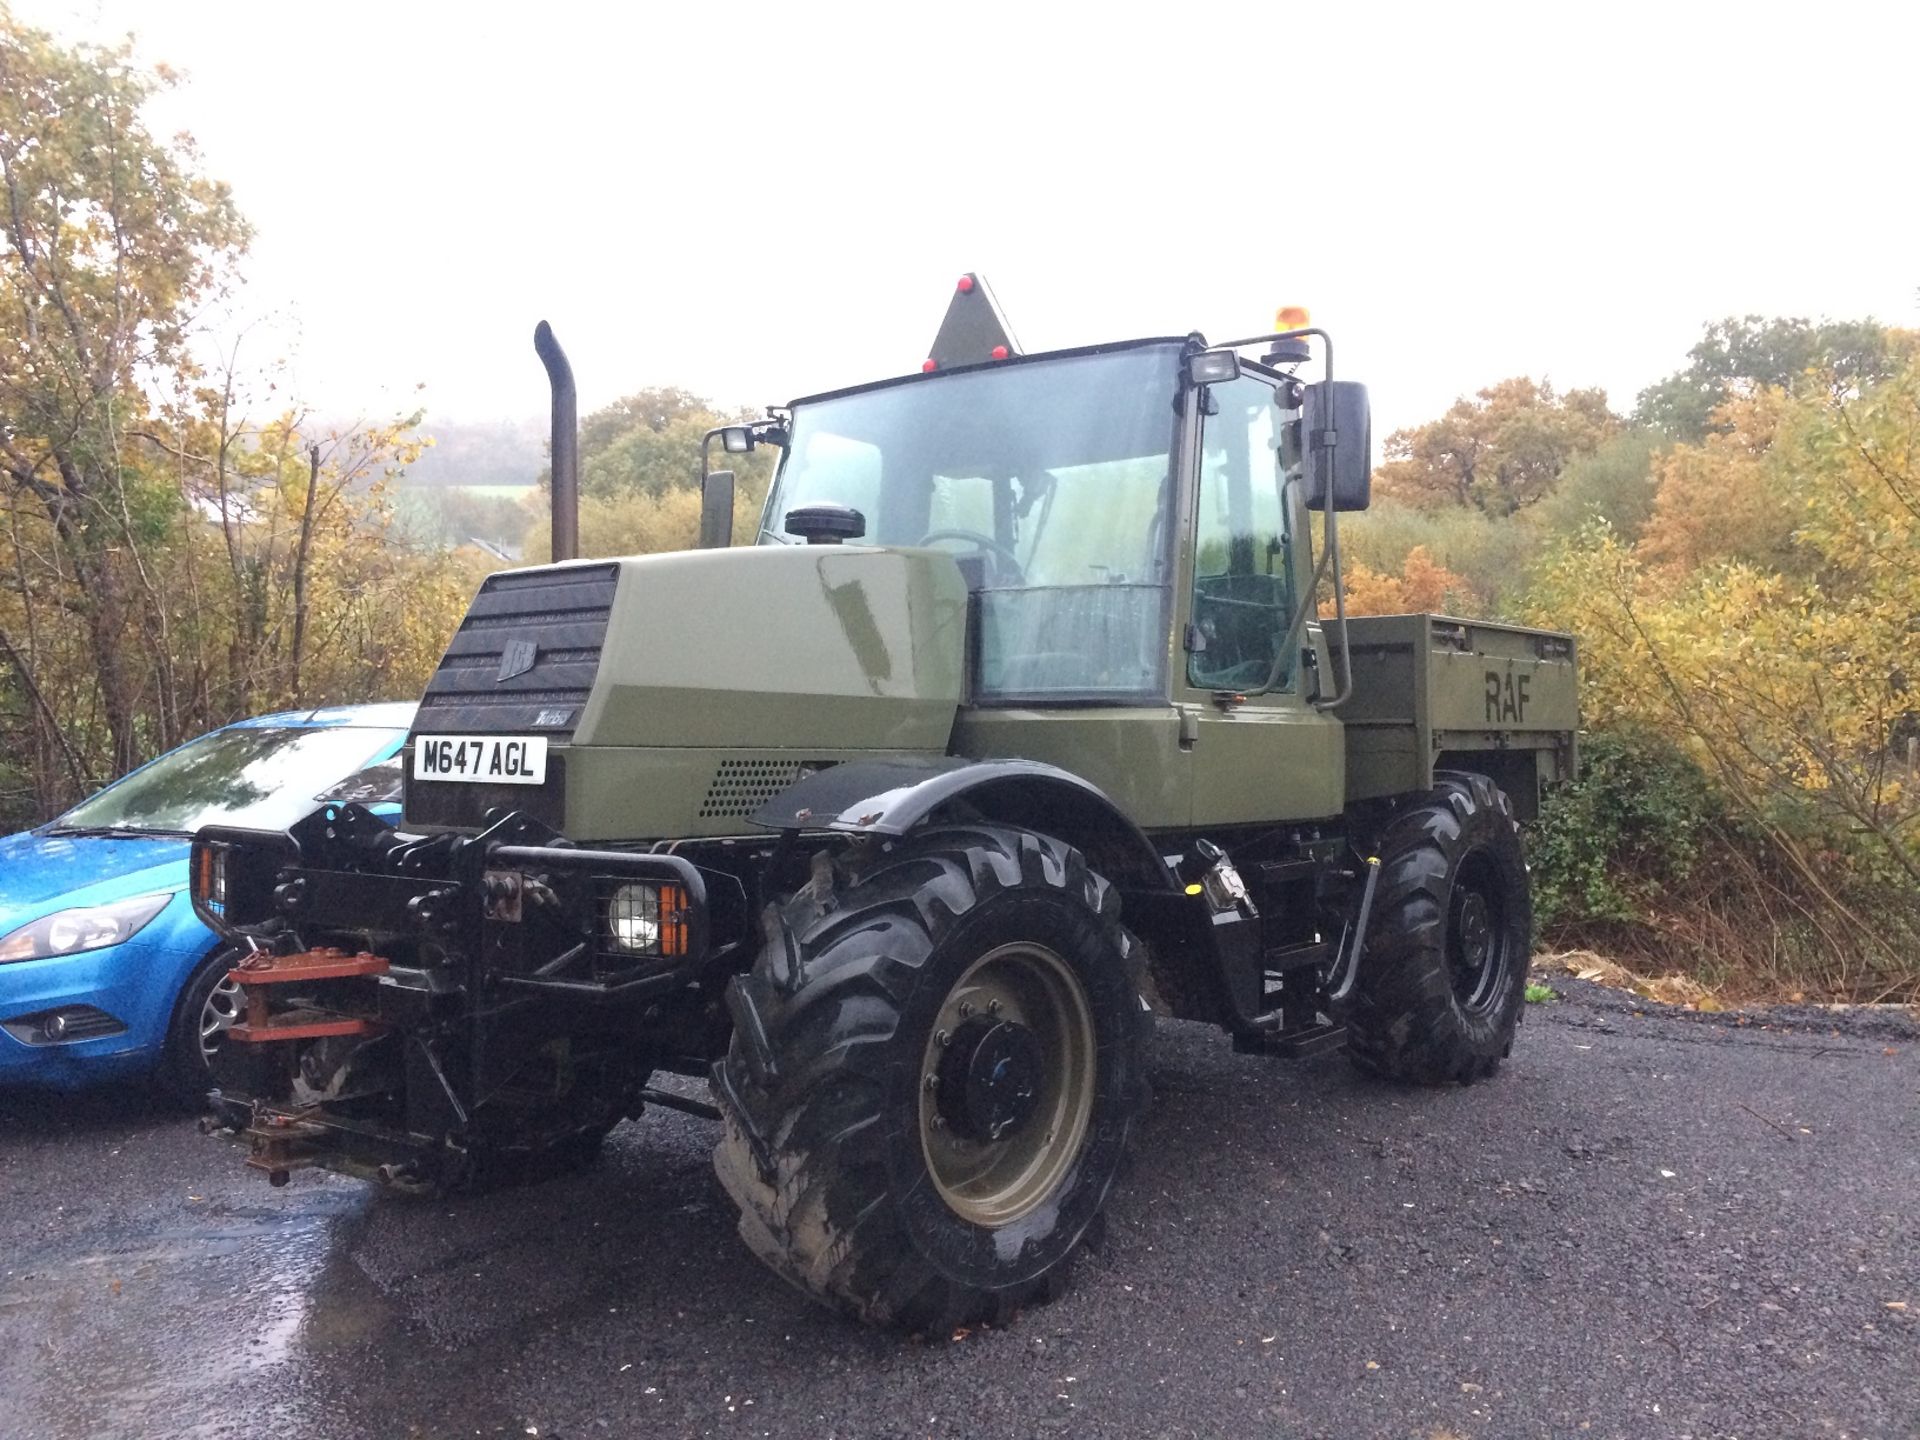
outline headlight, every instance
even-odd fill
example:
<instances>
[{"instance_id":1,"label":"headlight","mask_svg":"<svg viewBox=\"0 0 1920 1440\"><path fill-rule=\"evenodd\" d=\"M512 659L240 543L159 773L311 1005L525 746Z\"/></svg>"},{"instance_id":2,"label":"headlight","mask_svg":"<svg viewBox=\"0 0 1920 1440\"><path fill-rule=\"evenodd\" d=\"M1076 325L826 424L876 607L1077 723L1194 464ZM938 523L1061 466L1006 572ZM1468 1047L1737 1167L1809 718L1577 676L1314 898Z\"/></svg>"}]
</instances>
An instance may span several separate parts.
<instances>
[{"instance_id":1,"label":"headlight","mask_svg":"<svg viewBox=\"0 0 1920 1440\"><path fill-rule=\"evenodd\" d=\"M137 933L159 914L171 897L171 892L136 897L106 905L59 911L19 927L0 938L0 963L38 959L95 950L121 944Z\"/></svg>"},{"instance_id":2,"label":"headlight","mask_svg":"<svg viewBox=\"0 0 1920 1440\"><path fill-rule=\"evenodd\" d=\"M223 845L202 842L195 845L192 857L192 898L200 907L217 915L224 914L226 906L226 872L227 848Z\"/></svg>"},{"instance_id":3,"label":"headlight","mask_svg":"<svg viewBox=\"0 0 1920 1440\"><path fill-rule=\"evenodd\" d=\"M683 957L689 955L692 939L690 896L681 884L619 883L608 894L605 904L605 927L608 948L616 954L640 956Z\"/></svg>"},{"instance_id":4,"label":"headlight","mask_svg":"<svg viewBox=\"0 0 1920 1440\"><path fill-rule=\"evenodd\" d=\"M658 953L660 936L660 890L654 885L631 883L618 886L609 897L607 908L608 934L614 948L625 953L638 955Z\"/></svg>"}]
</instances>

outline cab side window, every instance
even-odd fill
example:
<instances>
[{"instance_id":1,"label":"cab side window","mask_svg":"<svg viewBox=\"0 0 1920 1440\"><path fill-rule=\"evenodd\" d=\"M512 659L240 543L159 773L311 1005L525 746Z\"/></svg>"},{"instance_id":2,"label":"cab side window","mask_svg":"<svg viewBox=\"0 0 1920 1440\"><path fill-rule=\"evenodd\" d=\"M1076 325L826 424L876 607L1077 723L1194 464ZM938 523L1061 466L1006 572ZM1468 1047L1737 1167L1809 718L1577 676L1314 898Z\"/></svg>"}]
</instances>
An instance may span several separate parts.
<instances>
[{"instance_id":1,"label":"cab side window","mask_svg":"<svg viewBox=\"0 0 1920 1440\"><path fill-rule=\"evenodd\" d=\"M1220 690L1256 689L1268 684L1293 605L1278 416L1273 386L1254 376L1243 377L1210 387L1203 423L1194 572L1193 635L1190 642L1189 681L1196 687ZM1277 683L1289 683L1291 664L1280 666Z\"/></svg>"}]
</instances>

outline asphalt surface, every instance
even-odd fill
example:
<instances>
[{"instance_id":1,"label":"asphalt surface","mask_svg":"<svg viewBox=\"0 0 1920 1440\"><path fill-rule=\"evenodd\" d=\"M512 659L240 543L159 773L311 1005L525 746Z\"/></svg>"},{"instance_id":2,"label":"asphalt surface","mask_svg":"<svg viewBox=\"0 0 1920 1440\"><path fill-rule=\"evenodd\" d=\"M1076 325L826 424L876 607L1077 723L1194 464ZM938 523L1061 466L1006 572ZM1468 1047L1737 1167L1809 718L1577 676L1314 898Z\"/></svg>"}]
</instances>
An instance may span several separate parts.
<instances>
[{"instance_id":1,"label":"asphalt surface","mask_svg":"<svg viewBox=\"0 0 1920 1440\"><path fill-rule=\"evenodd\" d=\"M122 1092L79 1100L0 1095L0 1432L10 1437L808 1436L1763 1437L1920 1436L1920 1027L1886 1015L1683 1016L1567 980L1562 1003L1531 1006L1511 1062L1490 1085L1419 1093L1364 1081L1337 1054L1296 1062L1236 1056L1218 1033L1162 1021L1156 1043L1156 1101L1101 1250L1081 1259L1070 1294L1003 1329L915 1343L818 1312L749 1258L709 1167L710 1126L667 1113L622 1127L593 1171L502 1194L444 1203L378 1197L354 1182L308 1173L278 1192L239 1167L237 1152Z\"/></svg>"}]
</instances>

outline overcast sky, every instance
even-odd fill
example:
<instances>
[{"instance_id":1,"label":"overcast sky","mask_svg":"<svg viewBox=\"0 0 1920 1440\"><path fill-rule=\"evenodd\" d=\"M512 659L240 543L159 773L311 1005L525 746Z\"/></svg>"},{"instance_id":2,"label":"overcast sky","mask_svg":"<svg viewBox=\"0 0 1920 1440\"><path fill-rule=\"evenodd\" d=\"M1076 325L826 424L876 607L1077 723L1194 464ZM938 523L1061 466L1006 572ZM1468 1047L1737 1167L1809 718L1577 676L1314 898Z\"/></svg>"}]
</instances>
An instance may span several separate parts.
<instances>
[{"instance_id":1,"label":"overcast sky","mask_svg":"<svg viewBox=\"0 0 1920 1440\"><path fill-rule=\"evenodd\" d=\"M985 273L1028 350L1199 328L1216 339L1267 329L1278 304L1303 303L1338 339L1342 375L1369 381L1382 430L1432 417L1456 396L1513 373L1606 387L1618 408L1682 361L1706 319L1748 312L1920 322L1920 187L1916 187L1918 5L1308 5L1303 3L924 5L514 5L12 0L16 16L73 38L136 34L141 54L186 72L154 121L190 130L257 230L240 307L292 358L297 391L326 414L379 414L421 392L432 417L540 414L546 393L529 334L548 317L571 352L587 408L647 384L675 383L725 401L758 404L918 367L960 271Z\"/></svg>"}]
</instances>

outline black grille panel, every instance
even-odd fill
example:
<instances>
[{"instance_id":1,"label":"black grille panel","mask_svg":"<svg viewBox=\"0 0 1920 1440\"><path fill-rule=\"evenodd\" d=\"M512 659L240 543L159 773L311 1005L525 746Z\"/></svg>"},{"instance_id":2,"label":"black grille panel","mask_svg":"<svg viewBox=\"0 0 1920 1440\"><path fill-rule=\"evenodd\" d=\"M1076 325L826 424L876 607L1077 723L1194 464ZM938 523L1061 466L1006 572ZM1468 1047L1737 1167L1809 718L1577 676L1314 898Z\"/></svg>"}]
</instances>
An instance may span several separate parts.
<instances>
[{"instance_id":1,"label":"black grille panel","mask_svg":"<svg viewBox=\"0 0 1920 1440\"><path fill-rule=\"evenodd\" d=\"M708 790L699 813L701 819L749 816L763 804L798 779L803 767L799 761L751 760L732 759L721 762Z\"/></svg>"},{"instance_id":2,"label":"black grille panel","mask_svg":"<svg viewBox=\"0 0 1920 1440\"><path fill-rule=\"evenodd\" d=\"M558 831L565 828L565 757L549 752L545 782L540 786L454 781L416 780L409 769L405 781L403 812L407 824L471 830L483 829L489 810L521 812Z\"/></svg>"},{"instance_id":3,"label":"black grille panel","mask_svg":"<svg viewBox=\"0 0 1920 1440\"><path fill-rule=\"evenodd\" d=\"M486 579L426 689L414 723L414 733L525 733L570 737L578 723L596 675L618 577L616 564L538 568L494 574ZM532 665L502 680L509 647L532 645Z\"/></svg>"}]
</instances>

